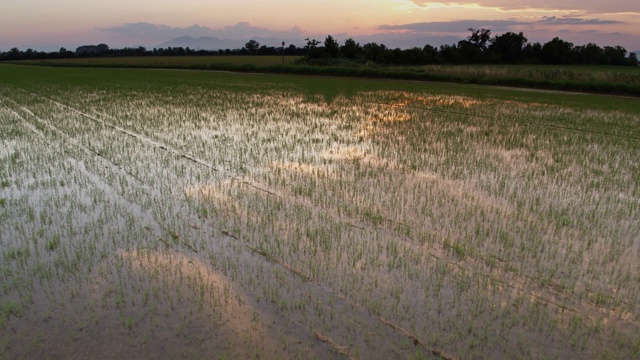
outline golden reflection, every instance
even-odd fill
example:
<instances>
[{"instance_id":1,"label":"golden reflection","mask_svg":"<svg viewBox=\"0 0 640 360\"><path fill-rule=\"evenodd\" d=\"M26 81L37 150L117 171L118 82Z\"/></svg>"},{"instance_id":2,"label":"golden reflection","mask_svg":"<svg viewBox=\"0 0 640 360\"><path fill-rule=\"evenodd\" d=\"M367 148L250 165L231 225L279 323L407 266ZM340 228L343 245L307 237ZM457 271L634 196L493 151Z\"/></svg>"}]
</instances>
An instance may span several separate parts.
<instances>
[{"instance_id":1,"label":"golden reflection","mask_svg":"<svg viewBox=\"0 0 640 360\"><path fill-rule=\"evenodd\" d=\"M437 98L432 100L430 103L435 105L444 106L460 106L464 108L468 108L474 106L480 105L484 105L488 104L488 101L483 101L476 99L460 96L438 96Z\"/></svg>"},{"instance_id":2,"label":"golden reflection","mask_svg":"<svg viewBox=\"0 0 640 360\"><path fill-rule=\"evenodd\" d=\"M161 287L163 292L159 299L153 298L147 301L158 301L163 297L172 298L176 296L182 296L184 300L179 300L181 309L176 311L183 313L195 311L199 308L209 315L206 325L214 328L217 335L223 342L224 346L236 347L237 355L244 357L244 347L256 347L274 354L280 353L279 342L270 328L276 323L269 315L262 312L227 278L215 270L212 265L202 259L174 251L145 250L121 251L117 255L131 265L131 270L149 280L149 287Z\"/></svg>"},{"instance_id":3,"label":"golden reflection","mask_svg":"<svg viewBox=\"0 0 640 360\"><path fill-rule=\"evenodd\" d=\"M333 161L347 161L351 162L356 161L371 166L386 169L398 169L399 165L394 161L382 158L374 154L369 150L356 147L342 147L340 148L330 149L321 154L322 158Z\"/></svg>"},{"instance_id":4,"label":"golden reflection","mask_svg":"<svg viewBox=\"0 0 640 360\"><path fill-rule=\"evenodd\" d=\"M288 162L284 161L275 161L269 164L269 168L282 170L299 173L300 174L313 176L320 177L329 177L329 171L327 168L315 165L309 164Z\"/></svg>"},{"instance_id":5,"label":"golden reflection","mask_svg":"<svg viewBox=\"0 0 640 360\"><path fill-rule=\"evenodd\" d=\"M157 273L162 272L162 278L170 281L171 283L184 281L179 278L189 279L189 281L200 282L208 288L213 288L222 289L225 285L230 286L231 283L222 275L215 272L209 265L198 259L191 258L181 253L174 251L167 251L161 252L157 250L144 250L120 251L119 254L122 258L131 262L132 270L144 273Z\"/></svg>"},{"instance_id":6,"label":"golden reflection","mask_svg":"<svg viewBox=\"0 0 640 360\"><path fill-rule=\"evenodd\" d=\"M377 106L371 109L371 112L368 119L369 122L375 122L396 123L408 121L411 117L406 110L406 103L400 102L396 102L383 106Z\"/></svg>"},{"instance_id":7,"label":"golden reflection","mask_svg":"<svg viewBox=\"0 0 640 360\"><path fill-rule=\"evenodd\" d=\"M459 95L436 95L414 94L404 92L392 91L383 92L363 93L361 100L364 105L364 116L366 120L362 123L358 136L362 138L369 138L374 136L383 134L387 131L389 125L399 124L414 120L427 121L431 119L430 111L439 110L443 107L448 108L457 108L461 111L474 107L489 105L495 103L495 100L481 100Z\"/></svg>"},{"instance_id":8,"label":"golden reflection","mask_svg":"<svg viewBox=\"0 0 640 360\"><path fill-rule=\"evenodd\" d=\"M371 102L393 108L416 108L434 106L460 106L466 108L479 105L486 105L496 103L496 100L484 99L485 100L459 95L447 95L441 94L437 95L423 94L419 94L395 91L381 91L381 92L364 93L365 102L368 99L377 99Z\"/></svg>"},{"instance_id":9,"label":"golden reflection","mask_svg":"<svg viewBox=\"0 0 640 360\"><path fill-rule=\"evenodd\" d=\"M197 202L203 202L208 207L213 207L218 212L233 216L239 221L245 223L260 221L260 213L249 207L238 199L245 198L260 198L273 195L279 196L283 195L280 190L268 187L268 185L258 182L247 177L248 178L238 178L226 180L221 183L211 184L201 184L188 187L184 189L185 194L188 198Z\"/></svg>"},{"instance_id":10,"label":"golden reflection","mask_svg":"<svg viewBox=\"0 0 640 360\"><path fill-rule=\"evenodd\" d=\"M352 147L341 147L336 149L330 149L324 152L321 156L326 159L331 160L337 161L352 160L356 159L359 160L364 159L368 154L366 151L360 148Z\"/></svg>"},{"instance_id":11,"label":"golden reflection","mask_svg":"<svg viewBox=\"0 0 640 360\"><path fill-rule=\"evenodd\" d=\"M184 189L185 194L190 198L195 199L199 199L213 201L225 201L229 199L229 196L225 193L225 189L232 186L233 180L229 179L224 181L220 183L210 184L201 184L189 186Z\"/></svg>"}]
</instances>

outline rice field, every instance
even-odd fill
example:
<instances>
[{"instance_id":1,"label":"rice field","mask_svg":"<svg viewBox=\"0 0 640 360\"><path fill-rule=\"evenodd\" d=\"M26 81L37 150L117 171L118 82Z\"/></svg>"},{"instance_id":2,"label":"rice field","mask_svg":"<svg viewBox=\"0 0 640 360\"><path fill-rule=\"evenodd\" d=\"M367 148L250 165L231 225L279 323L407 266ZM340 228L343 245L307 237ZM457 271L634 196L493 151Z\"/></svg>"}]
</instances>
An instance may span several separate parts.
<instances>
[{"instance_id":1,"label":"rice field","mask_svg":"<svg viewBox=\"0 0 640 360\"><path fill-rule=\"evenodd\" d=\"M640 103L631 98L509 90L457 85L157 70L87 69L0 66L0 357L5 358L319 358L376 359L562 358L640 358Z\"/></svg>"}]
</instances>

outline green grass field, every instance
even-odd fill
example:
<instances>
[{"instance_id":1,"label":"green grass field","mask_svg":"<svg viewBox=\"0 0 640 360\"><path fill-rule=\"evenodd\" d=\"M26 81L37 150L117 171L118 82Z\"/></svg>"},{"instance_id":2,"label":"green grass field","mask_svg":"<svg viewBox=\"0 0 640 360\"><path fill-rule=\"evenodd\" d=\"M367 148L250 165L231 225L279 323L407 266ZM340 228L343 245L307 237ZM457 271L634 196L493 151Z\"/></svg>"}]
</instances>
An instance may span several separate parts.
<instances>
[{"instance_id":1,"label":"green grass field","mask_svg":"<svg viewBox=\"0 0 640 360\"><path fill-rule=\"evenodd\" d=\"M48 66L163 68L247 72L370 78L414 80L419 81L431 81L532 88L624 95L640 96L640 67L604 66L519 65L441 65L394 67L360 65L344 62L328 66L311 66L295 62L301 57L292 56L283 58L278 56L202 56L150 57L124 57L21 61L17 64L43 65Z\"/></svg>"},{"instance_id":2,"label":"green grass field","mask_svg":"<svg viewBox=\"0 0 640 360\"><path fill-rule=\"evenodd\" d=\"M52 64L56 65L63 64L81 66L113 66L152 67L181 67L204 66L214 64L253 65L260 66L277 65L282 64L284 59L284 64L291 64L301 57L297 56L278 56L149 56L147 57L106 57L45 60L45 64ZM43 64L39 59L32 61L24 61L21 63L32 64Z\"/></svg>"},{"instance_id":3,"label":"green grass field","mask_svg":"<svg viewBox=\"0 0 640 360\"><path fill-rule=\"evenodd\" d=\"M0 355L7 358L195 357L244 358L638 358L640 351L640 105L636 98L420 82L146 69L65 68L0 65L0 327Z\"/></svg>"}]
</instances>

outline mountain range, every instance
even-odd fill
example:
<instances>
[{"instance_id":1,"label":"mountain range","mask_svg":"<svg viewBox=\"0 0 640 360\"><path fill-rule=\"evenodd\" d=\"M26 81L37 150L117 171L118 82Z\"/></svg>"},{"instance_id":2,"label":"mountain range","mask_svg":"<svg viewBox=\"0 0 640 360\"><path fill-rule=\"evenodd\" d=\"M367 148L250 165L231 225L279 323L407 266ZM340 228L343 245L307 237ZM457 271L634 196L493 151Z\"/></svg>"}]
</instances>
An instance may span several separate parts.
<instances>
[{"instance_id":1,"label":"mountain range","mask_svg":"<svg viewBox=\"0 0 640 360\"><path fill-rule=\"evenodd\" d=\"M280 47L283 41L287 47L292 44L298 47L302 47L306 45L305 39L282 39L267 37L251 37L243 40L235 39L221 39L217 37L207 36L194 37L190 36L182 36L162 43L157 45L156 48L180 47L196 50L205 50L236 49L243 48L250 39L256 40L261 45ZM444 44L456 44L461 38L450 36L441 36L425 37L410 39L402 38L394 34L380 34L376 35L367 35L354 40L362 45L370 42L374 42L387 45L392 48L398 47L402 48L423 47L428 44L437 47ZM322 45L323 37L315 37Z\"/></svg>"},{"instance_id":2,"label":"mountain range","mask_svg":"<svg viewBox=\"0 0 640 360\"><path fill-rule=\"evenodd\" d=\"M156 48L180 47L195 50L201 50L238 49L243 48L250 39L256 40L261 45L271 46L279 48L284 40L286 47L292 44L298 47L302 47L306 44L306 40L300 39L295 40L289 39L279 39L267 37L251 37L243 40L226 38L222 39L217 37L207 36L194 37L190 36L181 36L162 43L157 45ZM374 42L387 45L392 48L398 47L402 48L421 47L428 44L437 47L444 44L455 44L462 39L451 36L441 36L425 37L410 39L402 39L390 34L377 34L379 35L367 36L355 40L362 45L369 42ZM635 53L640 59L640 50L636 51L629 51ZM322 40L319 36L315 38Z\"/></svg>"},{"instance_id":3,"label":"mountain range","mask_svg":"<svg viewBox=\"0 0 640 360\"><path fill-rule=\"evenodd\" d=\"M156 46L158 48L179 47L188 48L195 50L208 50L231 49L236 49L243 48L250 38L245 40L231 39L221 39L217 37L203 36L199 37L183 36L162 43ZM278 47L282 46L283 39L252 37L251 39L255 40L261 45ZM290 40L284 40L286 46L293 44L297 46L303 46L305 42Z\"/></svg>"}]
</instances>

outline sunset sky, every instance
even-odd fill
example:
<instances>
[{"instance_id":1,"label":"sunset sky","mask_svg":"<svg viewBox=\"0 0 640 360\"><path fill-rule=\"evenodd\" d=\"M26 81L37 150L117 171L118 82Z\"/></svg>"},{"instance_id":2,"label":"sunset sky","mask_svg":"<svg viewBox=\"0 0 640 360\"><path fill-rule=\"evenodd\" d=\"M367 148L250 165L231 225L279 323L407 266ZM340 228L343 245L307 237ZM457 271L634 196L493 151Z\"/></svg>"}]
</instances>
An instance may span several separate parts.
<instances>
[{"instance_id":1,"label":"sunset sky","mask_svg":"<svg viewBox=\"0 0 640 360\"><path fill-rule=\"evenodd\" d=\"M599 45L623 45L630 51L640 50L640 1L636 0L541 0L537 1L505 0L461 0L457 2L435 2L415 0L325 0L321 1L285 0L260 1L244 0L35 0L2 0L2 11L0 17L0 52L15 47L49 51L63 46L74 50L78 45L104 43L112 47L141 46L152 48L166 41L185 35L196 37L202 36L246 40L255 37L282 39L302 45L306 36L322 40L329 33L342 42L350 36L362 43L374 41L392 47L422 46L429 44L454 43L470 34L466 28L490 28L494 35L510 31L523 32L530 42L546 42L557 36L578 45L594 42Z\"/></svg>"}]
</instances>

